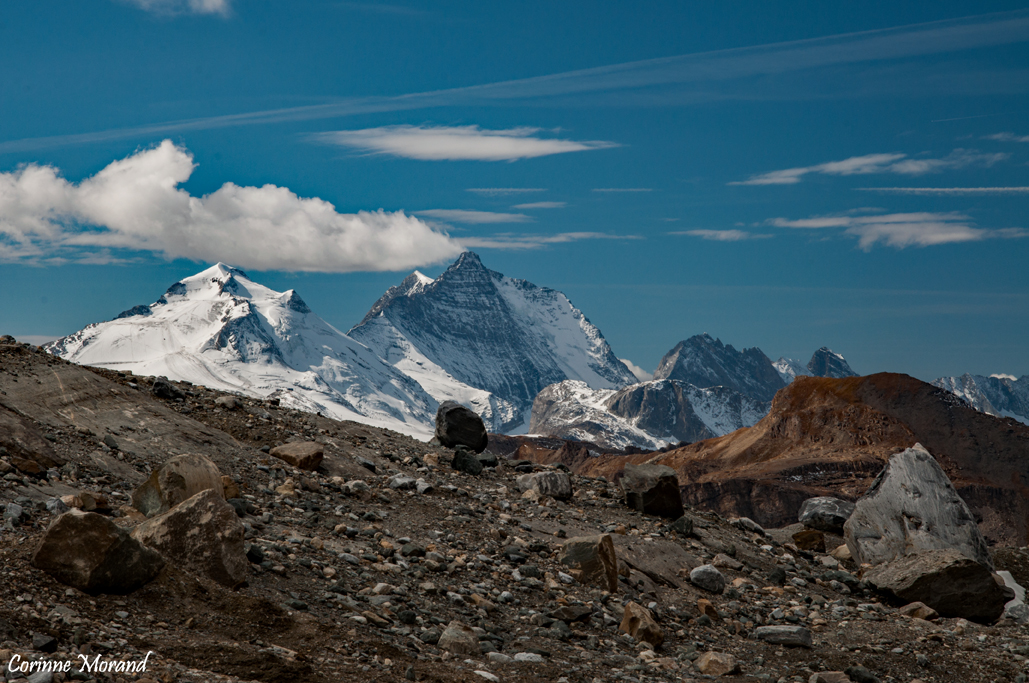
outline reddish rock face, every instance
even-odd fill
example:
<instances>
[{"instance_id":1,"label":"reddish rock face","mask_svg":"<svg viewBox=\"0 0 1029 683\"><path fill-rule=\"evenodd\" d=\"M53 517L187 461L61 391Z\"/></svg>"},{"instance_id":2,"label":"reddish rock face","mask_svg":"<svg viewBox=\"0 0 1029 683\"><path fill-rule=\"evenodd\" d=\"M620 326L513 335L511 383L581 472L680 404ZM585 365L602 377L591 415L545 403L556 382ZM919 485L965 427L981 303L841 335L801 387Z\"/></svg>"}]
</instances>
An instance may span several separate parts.
<instances>
[{"instance_id":1,"label":"reddish rock face","mask_svg":"<svg viewBox=\"0 0 1029 683\"><path fill-rule=\"evenodd\" d=\"M767 527L782 527L795 521L804 499L829 495L852 501L863 495L891 456L919 442L933 454L963 499L969 504L986 539L1012 545L1025 545L1029 539L1029 427L1010 419L997 418L968 408L951 393L903 374L883 373L868 376L840 378L800 377L776 395L769 414L754 426L666 453L593 458L572 468L579 474L617 479L625 464L648 462L670 466L679 474L685 504L730 516L746 516Z\"/></svg>"}]
</instances>

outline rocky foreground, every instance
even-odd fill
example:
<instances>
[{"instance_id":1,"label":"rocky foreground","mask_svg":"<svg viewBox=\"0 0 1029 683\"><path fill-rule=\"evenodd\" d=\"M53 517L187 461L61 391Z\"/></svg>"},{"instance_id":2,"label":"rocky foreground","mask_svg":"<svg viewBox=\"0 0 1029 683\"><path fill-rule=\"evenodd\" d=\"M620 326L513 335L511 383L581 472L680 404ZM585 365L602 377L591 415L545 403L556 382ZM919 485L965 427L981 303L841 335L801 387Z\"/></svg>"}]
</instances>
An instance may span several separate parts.
<instances>
[{"instance_id":1,"label":"rocky foreground","mask_svg":"<svg viewBox=\"0 0 1029 683\"><path fill-rule=\"evenodd\" d=\"M692 681L1025 681L1029 630L1007 616L989 625L939 616L930 607L887 602L840 548L842 537L798 525L780 531L687 508L675 518L648 513L653 486L630 492L605 479L566 474L559 465L542 465L424 443L388 431L328 419L193 386L74 366L22 344L0 344L0 494L5 520L0 540L0 652L7 680L190 681ZM79 673L80 656L139 661L150 652L146 672ZM993 548L993 564L1029 586L1029 552ZM8 662L72 660L69 674L9 672ZM175 529L198 541L177 547ZM107 545L82 540L117 539Z\"/></svg>"}]
</instances>

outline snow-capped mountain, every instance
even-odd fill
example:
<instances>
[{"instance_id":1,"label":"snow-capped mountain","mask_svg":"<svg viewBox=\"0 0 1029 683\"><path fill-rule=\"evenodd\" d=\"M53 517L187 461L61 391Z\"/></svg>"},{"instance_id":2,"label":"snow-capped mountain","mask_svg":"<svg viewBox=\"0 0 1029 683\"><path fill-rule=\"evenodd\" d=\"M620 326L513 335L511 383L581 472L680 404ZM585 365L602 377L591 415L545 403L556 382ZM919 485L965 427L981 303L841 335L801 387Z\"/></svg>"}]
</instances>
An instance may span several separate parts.
<instances>
[{"instance_id":1,"label":"snow-capped mountain","mask_svg":"<svg viewBox=\"0 0 1029 683\"><path fill-rule=\"evenodd\" d=\"M676 380L654 380L640 383L618 390L593 390L583 382L568 380L547 387L539 393L533 405L530 432L595 443L599 446L616 449L631 447L657 449L673 443L692 442L723 435L741 428L754 425L768 413L769 403L757 401L727 387L718 386L704 389Z\"/></svg>"},{"instance_id":2,"label":"snow-capped mountain","mask_svg":"<svg viewBox=\"0 0 1029 683\"><path fill-rule=\"evenodd\" d=\"M469 405L483 416L490 431L518 431L526 428L533 400L543 387L569 379L580 380L593 389L618 389L637 380L615 356L601 333L562 293L508 277L484 267L476 254L467 251L436 280L415 272L383 296L348 334L367 346L400 371L418 381L427 393L440 401L450 398Z\"/></svg>"},{"instance_id":3,"label":"snow-capped mountain","mask_svg":"<svg viewBox=\"0 0 1029 683\"><path fill-rule=\"evenodd\" d=\"M1008 376L993 375L989 376L966 374L959 377L942 377L931 383L936 386L947 390L963 399L972 407L982 412L1001 417L1010 417L1029 425L1029 375L1025 375L1018 379Z\"/></svg>"},{"instance_id":4,"label":"snow-capped mountain","mask_svg":"<svg viewBox=\"0 0 1029 683\"><path fill-rule=\"evenodd\" d=\"M803 365L799 360L781 357L773 365L785 383L789 384L798 376L810 376L839 378L857 376L843 356L826 347L821 347L813 355L807 365Z\"/></svg>"},{"instance_id":5,"label":"snow-capped mountain","mask_svg":"<svg viewBox=\"0 0 1029 683\"><path fill-rule=\"evenodd\" d=\"M655 380L666 379L680 380L698 387L724 386L762 402L770 401L777 391L787 385L768 357L758 348L748 348L738 352L732 345L727 345L705 333L680 342L662 358L654 374Z\"/></svg>"},{"instance_id":6,"label":"snow-capped mountain","mask_svg":"<svg viewBox=\"0 0 1029 683\"><path fill-rule=\"evenodd\" d=\"M279 293L250 280L241 270L220 263L172 285L154 304L132 308L113 320L95 324L46 346L50 352L73 362L166 377L261 398L277 397L285 406L388 428L417 437L430 438L437 402L419 384L379 358L374 352L336 329L314 314L293 290Z\"/></svg>"}]
</instances>

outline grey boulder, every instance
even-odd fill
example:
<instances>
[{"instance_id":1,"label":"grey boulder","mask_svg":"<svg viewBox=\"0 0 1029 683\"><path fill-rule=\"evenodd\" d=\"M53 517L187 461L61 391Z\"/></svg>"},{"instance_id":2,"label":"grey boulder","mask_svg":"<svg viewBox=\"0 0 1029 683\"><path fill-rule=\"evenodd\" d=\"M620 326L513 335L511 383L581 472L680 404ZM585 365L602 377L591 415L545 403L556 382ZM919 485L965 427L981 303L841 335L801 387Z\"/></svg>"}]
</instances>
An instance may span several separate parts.
<instances>
[{"instance_id":1,"label":"grey boulder","mask_svg":"<svg viewBox=\"0 0 1029 683\"><path fill-rule=\"evenodd\" d=\"M674 519L681 517L684 513L677 475L673 469L664 465L646 464L639 465L627 464L620 482L628 506L644 513Z\"/></svg>"},{"instance_id":2,"label":"grey boulder","mask_svg":"<svg viewBox=\"0 0 1029 683\"><path fill-rule=\"evenodd\" d=\"M224 496L221 474L216 464L205 456L197 454L186 454L171 457L132 493L131 505L148 517L166 511L202 491L209 489L215 490L219 496Z\"/></svg>"},{"instance_id":3,"label":"grey boulder","mask_svg":"<svg viewBox=\"0 0 1029 683\"><path fill-rule=\"evenodd\" d=\"M162 554L167 560L200 574L231 588L246 581L248 562L244 545L245 528L232 507L222 499L215 490L209 489L199 493L167 512L141 523L132 533L133 538Z\"/></svg>"},{"instance_id":4,"label":"grey boulder","mask_svg":"<svg viewBox=\"0 0 1029 683\"><path fill-rule=\"evenodd\" d=\"M570 479L567 474L560 472L538 472L519 476L515 481L520 491L534 490L542 496L548 496L560 500L566 500L572 498L572 488Z\"/></svg>"},{"instance_id":5,"label":"grey boulder","mask_svg":"<svg viewBox=\"0 0 1029 683\"><path fill-rule=\"evenodd\" d=\"M164 566L164 561L158 553L144 546L108 518L96 513L73 510L61 515L50 525L33 555L32 565L46 572L58 581L88 593L127 594L144 585L155 577Z\"/></svg>"},{"instance_id":6,"label":"grey boulder","mask_svg":"<svg viewBox=\"0 0 1029 683\"><path fill-rule=\"evenodd\" d=\"M485 426L480 416L471 410L453 401L444 401L437 410L435 436L444 447L452 448L462 444L476 453L483 452L488 444L488 438Z\"/></svg>"},{"instance_id":7,"label":"grey boulder","mask_svg":"<svg viewBox=\"0 0 1029 683\"><path fill-rule=\"evenodd\" d=\"M918 443L911 448L893 455L862 498L857 501L854 511L844 526L845 540L855 562L877 565L909 554L938 549L953 549L990 569L993 565L986 543L970 510L932 455Z\"/></svg>"},{"instance_id":8,"label":"grey boulder","mask_svg":"<svg viewBox=\"0 0 1029 683\"><path fill-rule=\"evenodd\" d=\"M1006 587L984 566L953 549L938 549L911 554L873 568L865 573L862 578L879 591L901 603L921 602L935 610L943 617L959 617L982 623L992 623L1003 614L1006 603L1014 597L1014 591Z\"/></svg>"},{"instance_id":9,"label":"grey boulder","mask_svg":"<svg viewBox=\"0 0 1029 683\"><path fill-rule=\"evenodd\" d=\"M453 619L441 635L437 644L439 648L458 655L473 656L481 655L482 651L476 634L468 625Z\"/></svg>"},{"instance_id":10,"label":"grey boulder","mask_svg":"<svg viewBox=\"0 0 1029 683\"><path fill-rule=\"evenodd\" d=\"M726 582L724 577L719 570L712 565L708 564L694 568L690 573L689 577L692 584L705 590L718 594L722 593L725 587Z\"/></svg>"},{"instance_id":11,"label":"grey boulder","mask_svg":"<svg viewBox=\"0 0 1029 683\"><path fill-rule=\"evenodd\" d=\"M754 638L775 645L782 645L796 647L813 648L812 632L805 627L788 625L771 625L756 628L753 633Z\"/></svg>"},{"instance_id":12,"label":"grey boulder","mask_svg":"<svg viewBox=\"0 0 1029 683\"><path fill-rule=\"evenodd\" d=\"M844 533L844 525L855 509L855 504L838 498L825 496L811 498L804 501L798 516L798 521L808 527L825 532L840 535Z\"/></svg>"}]
</instances>

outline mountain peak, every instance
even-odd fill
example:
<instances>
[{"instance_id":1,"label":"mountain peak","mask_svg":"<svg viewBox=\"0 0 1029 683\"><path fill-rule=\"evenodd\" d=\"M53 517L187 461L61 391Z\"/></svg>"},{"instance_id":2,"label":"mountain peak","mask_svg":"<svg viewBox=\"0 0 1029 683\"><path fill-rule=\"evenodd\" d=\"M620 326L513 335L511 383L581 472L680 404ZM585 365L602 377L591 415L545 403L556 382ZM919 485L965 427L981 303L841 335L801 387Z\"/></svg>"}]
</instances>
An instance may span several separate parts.
<instances>
[{"instance_id":1,"label":"mountain peak","mask_svg":"<svg viewBox=\"0 0 1029 683\"><path fill-rule=\"evenodd\" d=\"M461 254L455 262L448 270L471 269L476 269L485 270L480 258L477 254L471 251L466 251Z\"/></svg>"},{"instance_id":2,"label":"mountain peak","mask_svg":"<svg viewBox=\"0 0 1029 683\"><path fill-rule=\"evenodd\" d=\"M808 371L814 376L839 378L857 376L842 355L834 352L827 347L823 346L816 351L807 365Z\"/></svg>"}]
</instances>

